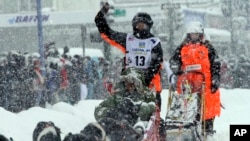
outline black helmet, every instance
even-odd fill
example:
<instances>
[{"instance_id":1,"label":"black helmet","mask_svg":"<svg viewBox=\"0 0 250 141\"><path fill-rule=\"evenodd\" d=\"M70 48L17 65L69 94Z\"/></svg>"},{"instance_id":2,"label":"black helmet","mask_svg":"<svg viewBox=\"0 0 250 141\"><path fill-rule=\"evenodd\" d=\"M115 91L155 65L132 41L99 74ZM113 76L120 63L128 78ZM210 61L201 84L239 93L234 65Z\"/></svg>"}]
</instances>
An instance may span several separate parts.
<instances>
[{"instance_id":1,"label":"black helmet","mask_svg":"<svg viewBox=\"0 0 250 141\"><path fill-rule=\"evenodd\" d=\"M134 16L132 20L132 25L134 29L135 27L138 22L142 22L148 25L150 30L153 25L153 20L152 20L150 15L148 13L140 12L138 13Z\"/></svg>"}]
</instances>

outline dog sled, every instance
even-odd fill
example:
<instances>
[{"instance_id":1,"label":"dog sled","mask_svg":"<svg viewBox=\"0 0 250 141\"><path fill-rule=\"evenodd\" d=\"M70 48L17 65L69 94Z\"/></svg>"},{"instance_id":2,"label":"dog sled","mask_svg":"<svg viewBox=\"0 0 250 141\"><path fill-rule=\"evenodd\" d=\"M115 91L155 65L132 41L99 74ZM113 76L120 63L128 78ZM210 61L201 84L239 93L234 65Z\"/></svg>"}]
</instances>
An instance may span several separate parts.
<instances>
[{"instance_id":1,"label":"dog sled","mask_svg":"<svg viewBox=\"0 0 250 141\"><path fill-rule=\"evenodd\" d=\"M166 141L203 141L205 140L204 136L205 130L202 125L202 119L204 112L205 108L204 107L205 104L204 99L205 81L205 77L203 73L196 71L187 71L182 74L182 81L180 84L181 92L183 93L179 94L177 92L170 89L169 92L167 110L165 119L164 123L166 131ZM203 79L198 83L200 83L198 87L197 86L197 82L192 81L187 77L190 73L198 76Z\"/></svg>"},{"instance_id":2,"label":"dog sled","mask_svg":"<svg viewBox=\"0 0 250 141\"><path fill-rule=\"evenodd\" d=\"M96 123L105 130L105 135L99 135L105 137L109 137L111 141L114 140L125 140L127 139L137 141L205 141L204 136L205 130L202 125L202 119L204 110L204 99L205 77L201 72L190 71L183 74L185 76L186 74L193 73L199 75L202 79L200 87L193 87L195 82L191 82L183 77L183 81L181 84L182 90L182 94L178 94L170 90L170 94L169 94L167 111L165 119L161 119L160 112L158 105L156 105L156 109L148 121L141 121L131 124L120 119L117 112L111 112L111 118L105 118L102 120L100 120ZM130 109L128 105L132 105L131 109L139 105L137 105L129 100L124 100L122 101L128 104L121 104L121 106L126 108L120 108L126 110ZM84 131L89 134L88 130L89 125ZM128 116L122 114L122 119ZM96 137L96 131L94 134ZM119 117L112 117L117 116Z\"/></svg>"}]
</instances>

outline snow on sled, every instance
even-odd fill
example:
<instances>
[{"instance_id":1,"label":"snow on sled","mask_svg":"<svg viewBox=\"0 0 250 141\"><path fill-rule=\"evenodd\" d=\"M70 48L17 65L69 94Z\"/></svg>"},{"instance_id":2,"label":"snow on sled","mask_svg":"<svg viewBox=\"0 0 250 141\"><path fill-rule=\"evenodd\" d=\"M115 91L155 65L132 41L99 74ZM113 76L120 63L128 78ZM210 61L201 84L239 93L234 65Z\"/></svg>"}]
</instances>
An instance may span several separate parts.
<instances>
[{"instance_id":1,"label":"snow on sled","mask_svg":"<svg viewBox=\"0 0 250 141\"><path fill-rule=\"evenodd\" d=\"M205 139L202 135L203 132L202 127L202 122L201 118L203 115L203 105L204 105L203 101L204 97L203 94L205 81L204 76L202 73L198 72L190 71L192 72L187 72L183 75L189 74L190 73L194 73L199 75L203 78L202 82L199 87L193 86L196 82L191 82L189 79L188 81L184 75L183 79L183 80L181 84L182 94L179 94L170 90L169 94L167 111L164 124L165 125L167 137L166 138L167 141L202 141Z\"/></svg>"},{"instance_id":2,"label":"snow on sled","mask_svg":"<svg viewBox=\"0 0 250 141\"><path fill-rule=\"evenodd\" d=\"M200 125L199 124L200 121L197 121L198 116L197 116L199 112L198 103L199 98L198 93L196 93L188 95L182 95L175 93L172 96L172 104L167 113L165 121L165 125L167 133L167 140L173 141L178 140L191 140L197 136L198 130Z\"/></svg>"}]
</instances>

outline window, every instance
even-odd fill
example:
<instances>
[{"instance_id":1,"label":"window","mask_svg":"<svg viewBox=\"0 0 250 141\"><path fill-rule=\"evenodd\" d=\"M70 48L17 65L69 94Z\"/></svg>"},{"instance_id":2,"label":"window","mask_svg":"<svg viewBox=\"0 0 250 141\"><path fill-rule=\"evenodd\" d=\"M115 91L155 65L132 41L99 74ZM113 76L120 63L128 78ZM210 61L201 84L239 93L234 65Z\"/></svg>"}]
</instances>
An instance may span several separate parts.
<instances>
[{"instance_id":1,"label":"window","mask_svg":"<svg viewBox=\"0 0 250 141\"><path fill-rule=\"evenodd\" d=\"M19 12L36 11L36 0L18 0L18 10ZM41 0L41 6L44 7L48 8L49 7L50 9L53 5L53 0ZM1 2L2 1L4 0L0 0L0 7L0 9L3 4ZM1 8L0 10L1 12Z\"/></svg>"},{"instance_id":2,"label":"window","mask_svg":"<svg viewBox=\"0 0 250 141\"><path fill-rule=\"evenodd\" d=\"M4 6L3 8L4 2L3 0L0 0L0 13L3 13L4 11Z\"/></svg>"},{"instance_id":3,"label":"window","mask_svg":"<svg viewBox=\"0 0 250 141\"><path fill-rule=\"evenodd\" d=\"M42 7L45 7L43 8L47 7L52 8L53 6L53 0L43 0L42 3Z\"/></svg>"},{"instance_id":4,"label":"window","mask_svg":"<svg viewBox=\"0 0 250 141\"><path fill-rule=\"evenodd\" d=\"M32 11L36 11L36 0L18 0L18 7L20 12Z\"/></svg>"}]
</instances>

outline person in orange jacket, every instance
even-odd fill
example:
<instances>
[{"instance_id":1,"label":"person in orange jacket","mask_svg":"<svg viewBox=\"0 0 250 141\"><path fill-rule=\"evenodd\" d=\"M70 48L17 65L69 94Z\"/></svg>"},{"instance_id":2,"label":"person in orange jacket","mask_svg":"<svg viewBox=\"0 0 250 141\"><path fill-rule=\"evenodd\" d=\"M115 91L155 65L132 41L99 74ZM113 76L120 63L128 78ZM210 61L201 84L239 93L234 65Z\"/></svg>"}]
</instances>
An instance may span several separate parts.
<instances>
[{"instance_id":1,"label":"person in orange jacket","mask_svg":"<svg viewBox=\"0 0 250 141\"><path fill-rule=\"evenodd\" d=\"M205 87L204 92L199 92L204 95L204 110L202 118L203 122L203 126L205 126L205 132L208 134L212 134L216 131L213 128L213 123L216 116L220 116L221 110L220 93L219 89L220 81L220 70L221 64L217 53L215 49L211 44L208 39L205 39L206 35L204 33L203 25L199 22L190 22L189 26L187 26L187 30L184 36L184 40L181 45L177 47L173 55L170 60L170 67L174 74L178 76L177 81L177 91L180 95L182 92L182 84L184 79L188 80L192 85L192 91L198 91L204 81L205 83ZM200 72L198 73L187 73L190 71Z\"/></svg>"},{"instance_id":2,"label":"person in orange jacket","mask_svg":"<svg viewBox=\"0 0 250 141\"><path fill-rule=\"evenodd\" d=\"M101 9L97 14L95 18L95 22L99 32L100 32L102 38L107 42L113 46L118 48L123 52L125 56L124 63L124 69L131 67L139 68L144 72L146 85L150 88L155 89L156 93L156 103L161 108L161 98L160 94L162 90L161 84L160 71L163 60L163 52L160 39L154 36L150 31L153 25L153 21L148 13L142 12L137 13L133 18L132 21L133 33L125 33L112 30L105 18L108 12L110 7L108 3L105 3Z\"/></svg>"}]
</instances>

